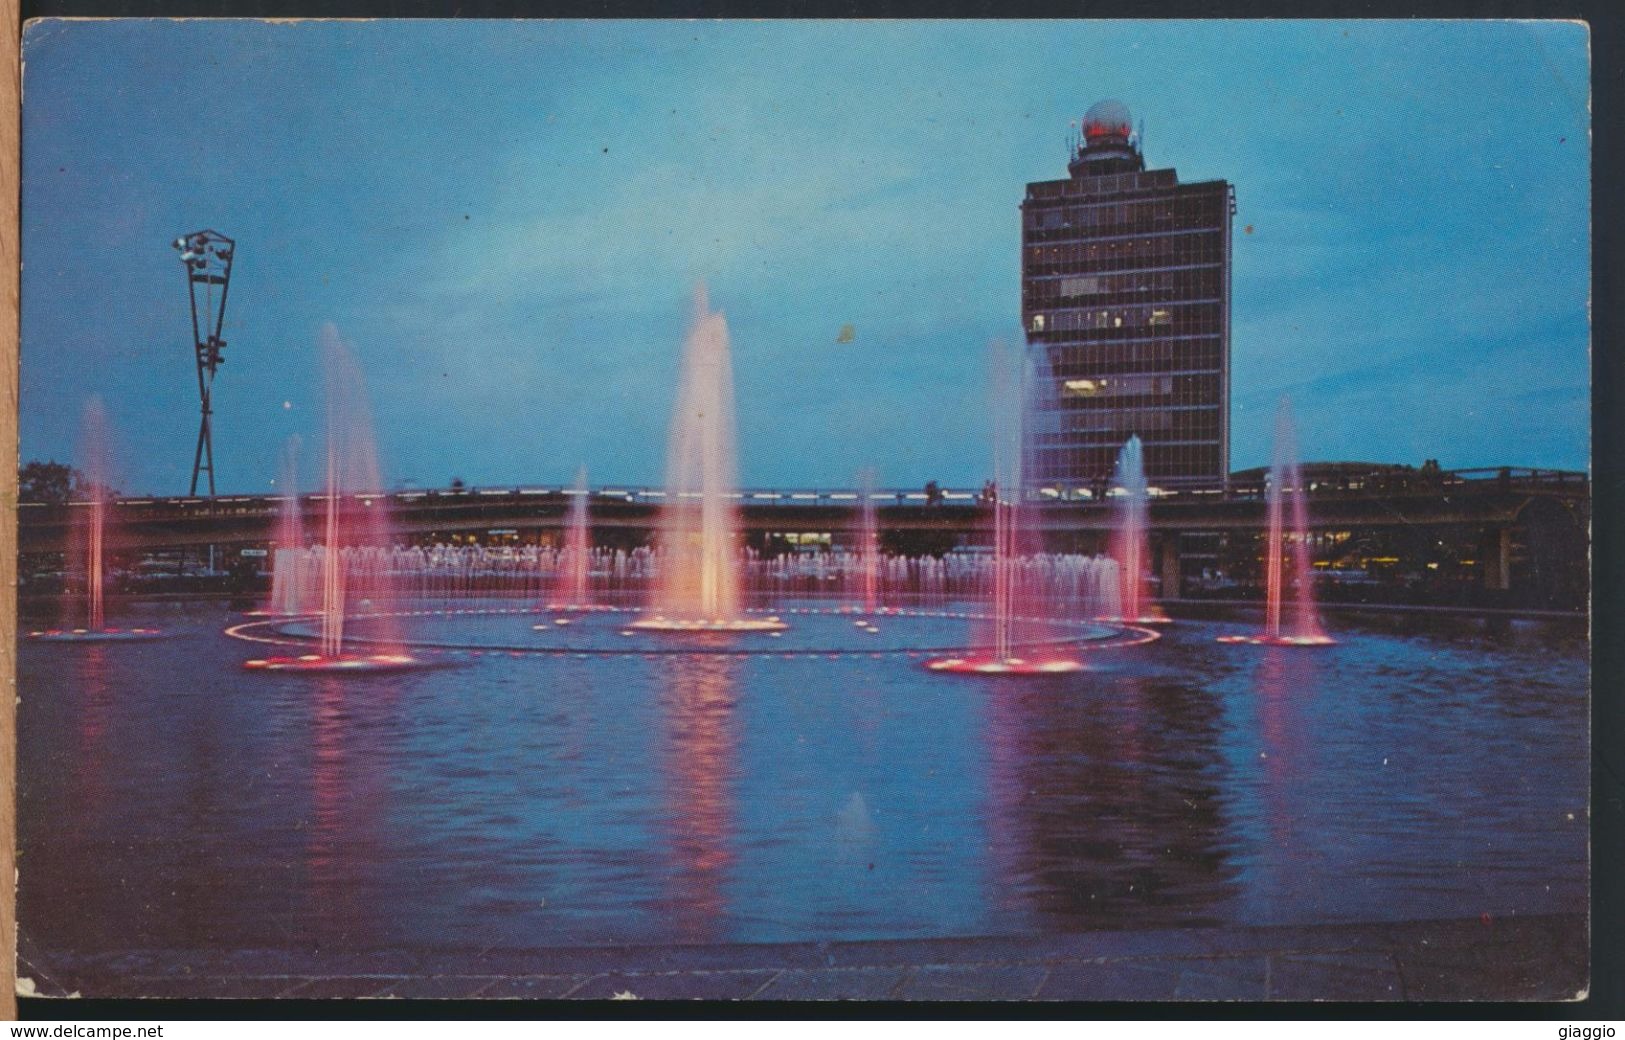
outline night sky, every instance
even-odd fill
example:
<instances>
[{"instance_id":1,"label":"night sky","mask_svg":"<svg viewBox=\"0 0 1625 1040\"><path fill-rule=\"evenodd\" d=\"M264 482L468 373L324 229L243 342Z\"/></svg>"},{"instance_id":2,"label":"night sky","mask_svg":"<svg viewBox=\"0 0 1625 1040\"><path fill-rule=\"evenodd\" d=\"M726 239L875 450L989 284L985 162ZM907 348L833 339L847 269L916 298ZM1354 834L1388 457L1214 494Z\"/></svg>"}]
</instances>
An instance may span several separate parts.
<instances>
[{"instance_id":1,"label":"night sky","mask_svg":"<svg viewBox=\"0 0 1625 1040\"><path fill-rule=\"evenodd\" d=\"M1144 124L1148 165L1237 186L1233 318L1233 469L1267 463L1276 399L1291 394L1306 459L1585 468L1589 462L1589 42L1582 26L1552 23L209 23L196 21L35 23L25 39L21 458L76 459L83 402L100 394L112 423L118 483L129 493L185 493L198 413L183 269L169 243L180 233L211 227L239 240L217 396L215 447L221 492L275 491L278 450L290 435L320 442L318 328L330 320L354 346L367 376L385 479L392 485L562 483L584 462L596 485L660 480L675 368L696 280L732 327L743 482L753 486L845 486L867 465L888 485L976 485L989 474L985 359L992 339L1019 340L1019 205L1026 181L1065 177L1067 125L1101 97L1120 97Z\"/></svg>"}]
</instances>

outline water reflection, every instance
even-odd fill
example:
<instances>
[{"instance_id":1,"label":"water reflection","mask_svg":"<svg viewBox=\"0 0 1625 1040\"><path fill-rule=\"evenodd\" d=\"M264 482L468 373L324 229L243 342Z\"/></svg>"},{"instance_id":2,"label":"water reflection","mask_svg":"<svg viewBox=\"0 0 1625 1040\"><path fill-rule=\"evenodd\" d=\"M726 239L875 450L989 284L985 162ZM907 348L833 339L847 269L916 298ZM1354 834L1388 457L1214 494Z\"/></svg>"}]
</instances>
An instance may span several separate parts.
<instances>
[{"instance_id":1,"label":"water reflection","mask_svg":"<svg viewBox=\"0 0 1625 1040\"><path fill-rule=\"evenodd\" d=\"M75 751L72 762L76 791L75 802L87 823L98 818L104 804L107 787L104 771L112 760L106 745L108 717L112 709L112 694L107 675L106 647L92 642L80 645L81 655L75 664L74 672L79 691Z\"/></svg>"},{"instance_id":2,"label":"water reflection","mask_svg":"<svg viewBox=\"0 0 1625 1040\"><path fill-rule=\"evenodd\" d=\"M1031 683L942 679L904 657L546 659L483 654L457 670L389 680L342 676L241 680L241 646L221 636L221 608L165 606L160 621L179 638L138 647L25 645L18 647L20 915L29 938L58 950L246 948L318 943L324 948L374 949L989 935L1227 923L1300 923L1583 910L1587 904L1585 643L1518 623L1506 637L1450 621L1428 631L1347 624L1341 644L1316 655L1213 645L1216 626L1187 620L1142 653L1124 654L1094 672Z\"/></svg>"},{"instance_id":3,"label":"water reflection","mask_svg":"<svg viewBox=\"0 0 1625 1040\"><path fill-rule=\"evenodd\" d=\"M1320 687L1316 655L1280 647L1264 647L1252 677L1261 772L1260 802L1266 838L1256 848L1265 894L1288 890L1303 877L1303 866L1316 855L1303 808L1295 797L1314 787L1317 773L1309 748L1308 717Z\"/></svg>"},{"instance_id":4,"label":"water reflection","mask_svg":"<svg viewBox=\"0 0 1625 1040\"><path fill-rule=\"evenodd\" d=\"M1212 700L1196 691L1131 674L1060 680L1051 688L1028 684L991 697L988 734L992 764L993 822L1004 884L1014 885L1032 911L1065 929L1171 926L1216 920L1233 893L1235 876L1220 787L1219 712Z\"/></svg>"},{"instance_id":5,"label":"water reflection","mask_svg":"<svg viewBox=\"0 0 1625 1040\"><path fill-rule=\"evenodd\" d=\"M183 711L160 722L174 727L176 737L173 764L163 770L160 782L177 787L178 804L175 811L181 833L191 835L211 834L226 815L243 811L230 775L234 760L218 734L231 731L228 722L212 712ZM227 862L227 853L218 842L196 842L189 846L175 842L164 852L164 870L170 879L176 927L195 941L207 941L219 930L222 917L232 914L242 881Z\"/></svg>"},{"instance_id":6,"label":"water reflection","mask_svg":"<svg viewBox=\"0 0 1625 1040\"><path fill-rule=\"evenodd\" d=\"M335 677L321 676L315 679L311 697L312 767L312 818L307 847L307 863L313 883L319 888L333 885L340 859L339 840L341 836L345 758L344 737L343 683Z\"/></svg>"},{"instance_id":7,"label":"water reflection","mask_svg":"<svg viewBox=\"0 0 1625 1040\"><path fill-rule=\"evenodd\" d=\"M380 830L386 813L404 808L391 805L392 742L378 738L391 716L394 698L390 686L333 675L304 677L310 724L309 805L303 854L305 896L311 912L347 938L386 934L392 923L387 915L378 915L372 890L391 865Z\"/></svg>"},{"instance_id":8,"label":"water reflection","mask_svg":"<svg viewBox=\"0 0 1625 1040\"><path fill-rule=\"evenodd\" d=\"M733 790L736 774L736 681L741 663L723 655L674 658L665 668L661 701L666 729L663 758L667 800L665 822L671 860L670 914L682 938L697 941L713 938L726 907L726 885L735 857L733 846Z\"/></svg>"}]
</instances>

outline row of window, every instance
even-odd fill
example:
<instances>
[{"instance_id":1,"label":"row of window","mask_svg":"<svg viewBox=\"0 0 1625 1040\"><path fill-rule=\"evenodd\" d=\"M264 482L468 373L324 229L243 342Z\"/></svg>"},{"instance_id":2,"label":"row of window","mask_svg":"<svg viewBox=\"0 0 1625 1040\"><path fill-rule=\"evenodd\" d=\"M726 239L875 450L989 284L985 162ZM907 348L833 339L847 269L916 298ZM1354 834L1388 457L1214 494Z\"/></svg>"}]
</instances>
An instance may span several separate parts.
<instances>
[{"instance_id":1,"label":"row of window","mask_svg":"<svg viewBox=\"0 0 1625 1040\"><path fill-rule=\"evenodd\" d=\"M1220 433L1220 413L1216 407L1199 408L1113 409L1070 413L1058 416L1058 424L1047 418L1039 423L1047 429L1034 435L1034 443L1055 446L1081 444L1122 444L1129 436L1138 435L1147 440L1178 441L1218 440Z\"/></svg>"},{"instance_id":2,"label":"row of window","mask_svg":"<svg viewBox=\"0 0 1625 1040\"><path fill-rule=\"evenodd\" d=\"M1177 183L1177 173L1172 169L1149 171L1032 183L1027 184L1027 197L1031 199L1043 199L1067 197L1090 197L1157 188L1174 187Z\"/></svg>"},{"instance_id":3,"label":"row of window","mask_svg":"<svg viewBox=\"0 0 1625 1040\"><path fill-rule=\"evenodd\" d=\"M1122 341L1134 341L1165 335L1182 337L1199 336L1219 336L1221 332L1216 323L1198 322L1187 326L1170 328L1161 326L1151 327L1126 326L1099 330L1050 331L1036 333L1029 331L1026 337L1029 344L1042 345L1050 349L1062 346L1101 346Z\"/></svg>"},{"instance_id":4,"label":"row of window","mask_svg":"<svg viewBox=\"0 0 1625 1040\"><path fill-rule=\"evenodd\" d=\"M1050 243L1083 240L1088 241L1117 238L1126 238L1150 234L1167 235L1220 233L1224 230L1222 225L1194 221L1170 226L1150 226L1139 223L1124 223L1083 228L1064 224L1046 228L1024 228L1023 239L1026 244Z\"/></svg>"},{"instance_id":5,"label":"row of window","mask_svg":"<svg viewBox=\"0 0 1625 1040\"><path fill-rule=\"evenodd\" d=\"M1157 443L1149 440L1143 447L1145 471L1150 484L1164 486L1184 482L1222 481L1224 474L1220 459L1220 445L1216 443ZM1038 447L1031 455L1034 483L1046 484L1062 482L1084 487L1097 480L1109 480L1114 471L1121 445L1121 444L1069 448Z\"/></svg>"},{"instance_id":6,"label":"row of window","mask_svg":"<svg viewBox=\"0 0 1625 1040\"><path fill-rule=\"evenodd\" d=\"M1089 233L1108 228L1129 227L1144 231L1160 231L1223 227L1224 197L1213 193L1165 195L1141 201L1067 206L1026 206L1025 226L1028 231L1037 232L1068 228Z\"/></svg>"},{"instance_id":7,"label":"row of window","mask_svg":"<svg viewBox=\"0 0 1625 1040\"><path fill-rule=\"evenodd\" d=\"M1125 399L1145 399L1138 402L1141 407L1151 404L1182 405L1210 405L1218 402L1221 378L1217 373L1178 375L1125 374L1108 376L1091 372L1087 376L1059 375L1055 382L1056 398L1060 407L1075 410L1097 410L1115 405Z\"/></svg>"},{"instance_id":8,"label":"row of window","mask_svg":"<svg viewBox=\"0 0 1625 1040\"><path fill-rule=\"evenodd\" d=\"M1158 438L1182 443L1197 442L1218 444L1218 432L1201 429L1193 425L1188 428L1149 425L1141 427L1083 431L1068 435L1047 434L1034 439L1036 444L1055 447L1059 450L1076 451L1123 445L1130 436L1139 436L1145 444L1157 443Z\"/></svg>"},{"instance_id":9,"label":"row of window","mask_svg":"<svg viewBox=\"0 0 1625 1040\"><path fill-rule=\"evenodd\" d=\"M1114 398L1155 396L1172 394L1174 387L1174 377L1153 375L1122 375L1122 376L1086 378L1063 378L1058 380L1058 395L1062 398L1101 400Z\"/></svg>"},{"instance_id":10,"label":"row of window","mask_svg":"<svg viewBox=\"0 0 1625 1040\"><path fill-rule=\"evenodd\" d=\"M1216 271L1224 258L1203 253L1204 259L1187 259L1195 253L1171 252L1159 257L1114 256L1099 260L1047 264L1029 264L1024 268L1023 277L1027 279L1043 276L1092 274L1204 267L1213 267Z\"/></svg>"},{"instance_id":11,"label":"row of window","mask_svg":"<svg viewBox=\"0 0 1625 1040\"><path fill-rule=\"evenodd\" d=\"M1223 346L1216 336L1192 337L1047 347L1045 354L1051 373L1057 377L1122 374L1136 372L1215 371L1221 368Z\"/></svg>"},{"instance_id":12,"label":"row of window","mask_svg":"<svg viewBox=\"0 0 1625 1040\"><path fill-rule=\"evenodd\" d=\"M1222 263L1227 253L1226 237L1219 232L1206 231L1166 235L1122 237L1108 240L1073 241L1062 244L1027 245L1023 253L1023 270L1026 277L1062 274L1083 275L1142 269L1179 268Z\"/></svg>"},{"instance_id":13,"label":"row of window","mask_svg":"<svg viewBox=\"0 0 1625 1040\"><path fill-rule=\"evenodd\" d=\"M1105 401L1119 401L1123 398L1179 398L1174 402L1183 405L1205 405L1219 400L1219 374L1163 375L1116 372L1096 373L1085 375L1059 374L1055 381L1056 398L1063 408L1098 408ZM1150 401L1137 401L1142 407Z\"/></svg>"},{"instance_id":14,"label":"row of window","mask_svg":"<svg viewBox=\"0 0 1625 1040\"><path fill-rule=\"evenodd\" d=\"M1132 273L1075 275L1057 278L1029 278L1024 281L1024 303L1028 309L1085 302L1098 298L1103 302L1136 302L1139 294L1151 294L1160 299L1192 299L1217 298L1222 291L1222 271L1217 265L1164 271L1137 271Z\"/></svg>"},{"instance_id":15,"label":"row of window","mask_svg":"<svg viewBox=\"0 0 1625 1040\"><path fill-rule=\"evenodd\" d=\"M1164 329L1168 334L1212 332L1219 332L1221 315L1219 301L1204 302L1162 306L1145 305L1116 307L1067 309L1044 311L1031 314L1028 320L1028 332L1033 333L1069 333L1126 330Z\"/></svg>"}]
</instances>

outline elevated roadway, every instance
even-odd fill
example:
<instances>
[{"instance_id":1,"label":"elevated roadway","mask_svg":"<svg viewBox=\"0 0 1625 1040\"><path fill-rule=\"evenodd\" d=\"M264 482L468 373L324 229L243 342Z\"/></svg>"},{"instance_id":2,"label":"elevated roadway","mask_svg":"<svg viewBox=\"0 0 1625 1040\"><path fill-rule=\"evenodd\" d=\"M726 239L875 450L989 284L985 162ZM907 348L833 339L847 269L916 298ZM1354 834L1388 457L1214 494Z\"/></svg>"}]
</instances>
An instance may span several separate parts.
<instances>
[{"instance_id":1,"label":"elevated roadway","mask_svg":"<svg viewBox=\"0 0 1625 1040\"><path fill-rule=\"evenodd\" d=\"M1308 522L1315 529L1463 526L1505 528L1526 521L1532 514L1565 514L1582 528L1589 524L1590 484L1586 475L1558 470L1496 470L1384 473L1310 485ZM559 529L565 522L574 489L530 486L360 493L342 497L343 511L386 511L399 535L419 539L509 530L527 532ZM268 544L289 501L285 496L225 496L120 499L109 508L108 549L149 550L205 545L224 547ZM754 490L737 493L742 529L748 533L852 531L859 522L860 492L849 490ZM1237 482L1227 492L1187 492L1154 497L1149 508L1150 530L1160 534L1257 531L1266 524L1267 502L1261 482ZM913 489L870 492L883 530L952 533L977 538L991 531L992 515L978 491L948 488L932 493ZM18 512L20 553L63 552L91 516L88 502L22 505ZM603 487L588 492L592 525L599 530L653 531L666 496L656 488ZM1042 496L1033 502L1032 515L1039 529L1057 535L1099 535L1112 528L1111 500ZM315 539L329 500L320 494L300 496L297 505L308 539Z\"/></svg>"}]
</instances>

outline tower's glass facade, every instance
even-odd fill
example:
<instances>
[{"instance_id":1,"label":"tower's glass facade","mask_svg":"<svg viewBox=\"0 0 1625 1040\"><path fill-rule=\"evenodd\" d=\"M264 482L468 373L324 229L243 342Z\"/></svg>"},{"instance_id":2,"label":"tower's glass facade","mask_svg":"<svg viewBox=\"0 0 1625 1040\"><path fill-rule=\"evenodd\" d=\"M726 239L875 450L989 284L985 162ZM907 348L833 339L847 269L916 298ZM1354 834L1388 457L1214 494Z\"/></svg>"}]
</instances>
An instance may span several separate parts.
<instances>
[{"instance_id":1,"label":"tower's glass facade","mask_svg":"<svg viewBox=\"0 0 1625 1040\"><path fill-rule=\"evenodd\" d=\"M1167 490L1223 487L1228 469L1231 229L1235 195L1227 181L1180 184L1174 170L1146 170L1125 107L1105 101L1090 110L1066 180L1029 183L1022 207L1023 235L1022 315L1029 351L1045 383L1028 437L1028 484L1067 495L1099 490L1112 474L1119 450L1132 434L1142 438L1148 483Z\"/></svg>"}]
</instances>

